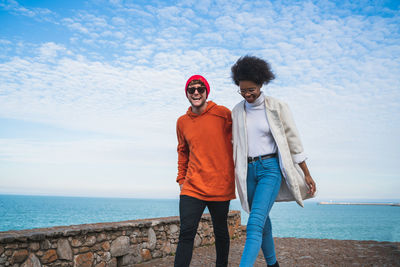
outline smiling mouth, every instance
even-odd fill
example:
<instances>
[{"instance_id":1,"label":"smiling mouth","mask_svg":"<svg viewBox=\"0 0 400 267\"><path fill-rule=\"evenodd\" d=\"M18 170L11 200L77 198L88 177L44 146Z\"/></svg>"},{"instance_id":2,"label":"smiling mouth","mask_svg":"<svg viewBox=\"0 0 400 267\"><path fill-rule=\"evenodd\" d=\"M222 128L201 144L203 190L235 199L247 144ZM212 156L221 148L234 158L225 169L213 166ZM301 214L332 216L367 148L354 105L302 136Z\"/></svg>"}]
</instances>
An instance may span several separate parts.
<instances>
[{"instance_id":1,"label":"smiling mouth","mask_svg":"<svg viewBox=\"0 0 400 267\"><path fill-rule=\"evenodd\" d=\"M200 97L196 98L192 97L193 100L200 100L202 98Z\"/></svg>"}]
</instances>

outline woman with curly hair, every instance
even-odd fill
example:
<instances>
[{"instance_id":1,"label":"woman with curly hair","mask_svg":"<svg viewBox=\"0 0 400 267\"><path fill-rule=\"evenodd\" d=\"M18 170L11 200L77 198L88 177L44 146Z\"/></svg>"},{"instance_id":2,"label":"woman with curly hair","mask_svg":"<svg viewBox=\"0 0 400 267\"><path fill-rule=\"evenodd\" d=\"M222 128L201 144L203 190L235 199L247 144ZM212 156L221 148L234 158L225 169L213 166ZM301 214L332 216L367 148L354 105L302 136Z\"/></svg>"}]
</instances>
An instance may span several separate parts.
<instances>
[{"instance_id":1,"label":"woman with curly hair","mask_svg":"<svg viewBox=\"0 0 400 267\"><path fill-rule=\"evenodd\" d=\"M270 218L269 213L275 201L295 201L303 207L303 200L315 196L316 186L307 167L301 141L287 104L281 101L266 95L261 91L262 86L267 84L275 78L268 63L264 60L253 56L245 56L238 59L231 69L233 82L239 87L238 93L245 99L234 107L232 112L233 126L233 152L235 167L235 177L238 191L242 206L245 211L250 213L247 225L247 232L245 245L240 264L241 267L253 266L261 247L268 266L279 266L276 258Z\"/></svg>"}]
</instances>

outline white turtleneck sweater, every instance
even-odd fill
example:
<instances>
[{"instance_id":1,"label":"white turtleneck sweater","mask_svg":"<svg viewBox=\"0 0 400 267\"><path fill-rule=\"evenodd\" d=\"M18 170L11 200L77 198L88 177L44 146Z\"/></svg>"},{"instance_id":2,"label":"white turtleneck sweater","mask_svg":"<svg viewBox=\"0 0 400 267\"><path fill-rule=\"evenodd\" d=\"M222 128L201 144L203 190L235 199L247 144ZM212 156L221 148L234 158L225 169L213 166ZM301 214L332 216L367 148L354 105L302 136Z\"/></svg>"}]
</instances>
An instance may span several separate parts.
<instances>
[{"instance_id":1,"label":"white turtleneck sweater","mask_svg":"<svg viewBox=\"0 0 400 267\"><path fill-rule=\"evenodd\" d=\"M271 132L267 118L265 108L265 95L261 92L260 96L252 103L245 102L246 119L248 150L248 157L254 157L277 152L277 147L274 139Z\"/></svg>"}]
</instances>

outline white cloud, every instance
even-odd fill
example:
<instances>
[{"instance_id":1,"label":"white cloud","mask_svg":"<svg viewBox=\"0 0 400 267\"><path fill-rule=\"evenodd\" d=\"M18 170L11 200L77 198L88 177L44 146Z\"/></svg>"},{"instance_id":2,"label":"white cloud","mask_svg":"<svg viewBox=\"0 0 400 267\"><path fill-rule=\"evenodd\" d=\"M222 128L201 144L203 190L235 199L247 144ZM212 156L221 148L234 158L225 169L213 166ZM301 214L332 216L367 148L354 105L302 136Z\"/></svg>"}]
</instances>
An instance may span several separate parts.
<instances>
[{"instance_id":1,"label":"white cloud","mask_svg":"<svg viewBox=\"0 0 400 267\"><path fill-rule=\"evenodd\" d=\"M49 62L53 62L60 52L66 52L66 48L64 46L56 44L52 42L47 42L49 43L44 43L39 49L39 57L41 60L45 60Z\"/></svg>"},{"instance_id":2,"label":"white cloud","mask_svg":"<svg viewBox=\"0 0 400 267\"><path fill-rule=\"evenodd\" d=\"M16 1L14 0L5 0L0 3L0 8L2 8L6 10L11 12L12 14L25 16L34 18L35 19L41 21L43 20L48 21L52 21L55 14L50 10L46 8L28 8L21 5Z\"/></svg>"},{"instance_id":3,"label":"white cloud","mask_svg":"<svg viewBox=\"0 0 400 267\"><path fill-rule=\"evenodd\" d=\"M159 161L158 166L163 168L166 166L175 165L175 148L172 144L167 144L161 147L158 138L151 143L145 143L137 137L137 139L87 139L75 141L37 141L26 139L0 139L0 143L3 147L0 151L0 156L4 161L22 163L57 164L61 162L64 164L128 164L139 166L151 166L151 159Z\"/></svg>"},{"instance_id":4,"label":"white cloud","mask_svg":"<svg viewBox=\"0 0 400 267\"><path fill-rule=\"evenodd\" d=\"M0 39L0 44L8 45L12 44L12 42L8 40L2 39Z\"/></svg>"},{"instance_id":5,"label":"white cloud","mask_svg":"<svg viewBox=\"0 0 400 267\"><path fill-rule=\"evenodd\" d=\"M126 24L126 20L124 18L120 17L113 17L112 19L112 23L116 25L124 25Z\"/></svg>"},{"instance_id":6,"label":"white cloud","mask_svg":"<svg viewBox=\"0 0 400 267\"><path fill-rule=\"evenodd\" d=\"M349 10L340 10L331 2L317 3L309 2L283 6L278 3L244 1L232 3L228 1L206 2L200 9L193 8L190 2L180 2L176 5L140 6L114 1L115 8L109 12L78 11L74 17L61 19L63 26L71 31L65 36L72 41L64 43L53 41L33 45L37 54L6 57L0 63L0 116L43 123L77 131L88 131L108 136L92 142L86 138L75 142L40 142L29 140L3 140L3 154L15 161L31 161L35 158L44 164L51 164L53 152L63 161L72 164L83 162L94 164L110 161L114 164L127 164L137 160L141 165L140 154L146 160L152 159L153 152L161 151L170 157L175 154L175 122L177 117L185 112L188 105L182 89L187 77L195 73L203 74L208 78L212 87L210 98L231 108L241 99L230 79L230 67L241 55L252 54L269 60L277 77L264 91L290 103L307 150L313 156L322 184L331 185L336 182L327 180L330 170L338 162L343 169L341 180L352 179L351 175L364 168L372 171L373 159L376 155L390 155L391 159L400 157L397 151L400 120L400 64L397 59L400 54L400 37L398 31L398 16L379 16L353 15ZM388 160L384 169L395 173L400 171L393 160ZM175 163L168 163L168 172L175 173ZM0 42L8 47L13 43L5 37ZM19 43L21 52L31 44ZM202 15L205 7L210 11L208 16ZM140 175L148 177L144 170Z\"/></svg>"},{"instance_id":7,"label":"white cloud","mask_svg":"<svg viewBox=\"0 0 400 267\"><path fill-rule=\"evenodd\" d=\"M74 22L73 20L69 18L67 18L63 19L63 21L66 25L66 26L72 30L75 30L81 33L82 33L86 34L90 32L89 31L87 28L83 27L81 23Z\"/></svg>"}]
</instances>

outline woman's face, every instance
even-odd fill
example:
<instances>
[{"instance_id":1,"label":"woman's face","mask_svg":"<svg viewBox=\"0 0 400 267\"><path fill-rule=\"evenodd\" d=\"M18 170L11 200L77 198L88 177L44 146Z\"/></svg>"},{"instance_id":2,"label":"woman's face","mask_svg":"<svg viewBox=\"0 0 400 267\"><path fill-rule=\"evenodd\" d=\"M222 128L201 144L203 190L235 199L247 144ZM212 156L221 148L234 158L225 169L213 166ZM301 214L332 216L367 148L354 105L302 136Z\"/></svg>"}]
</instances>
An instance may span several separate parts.
<instances>
[{"instance_id":1,"label":"woman's face","mask_svg":"<svg viewBox=\"0 0 400 267\"><path fill-rule=\"evenodd\" d=\"M258 85L255 83L251 81L245 80L239 82L239 89L240 93L243 97L248 103L252 103L259 97L261 93L260 89L262 86L263 85Z\"/></svg>"}]
</instances>

